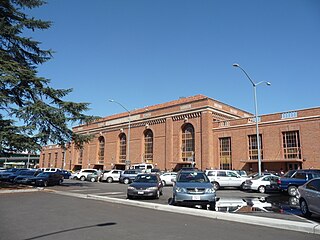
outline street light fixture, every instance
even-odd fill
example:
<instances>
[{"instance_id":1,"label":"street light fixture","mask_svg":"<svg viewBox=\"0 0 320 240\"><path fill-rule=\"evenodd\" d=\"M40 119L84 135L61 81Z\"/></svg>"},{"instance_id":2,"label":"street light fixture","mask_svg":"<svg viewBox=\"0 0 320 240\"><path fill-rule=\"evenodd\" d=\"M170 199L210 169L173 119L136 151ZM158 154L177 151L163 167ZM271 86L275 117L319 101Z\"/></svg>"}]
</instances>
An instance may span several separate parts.
<instances>
[{"instance_id":1,"label":"street light fixture","mask_svg":"<svg viewBox=\"0 0 320 240\"><path fill-rule=\"evenodd\" d=\"M258 113L257 98L256 87L261 84L263 83L270 87L271 83L266 81L262 81L257 83L254 82L247 73L239 64L235 63L234 62L233 66L241 69L242 71L250 81L253 87L254 93L254 99L255 113L256 131L257 144L258 156L258 173L260 177L261 175L261 154L260 139L259 134L258 117Z\"/></svg>"},{"instance_id":2,"label":"street light fixture","mask_svg":"<svg viewBox=\"0 0 320 240\"><path fill-rule=\"evenodd\" d=\"M125 168L128 169L130 165L130 137L131 121L131 112L125 107L120 103L112 99L109 99L109 102L118 104L119 105L128 112L128 146L127 150L128 154L127 156L128 156L127 160L125 162Z\"/></svg>"}]
</instances>

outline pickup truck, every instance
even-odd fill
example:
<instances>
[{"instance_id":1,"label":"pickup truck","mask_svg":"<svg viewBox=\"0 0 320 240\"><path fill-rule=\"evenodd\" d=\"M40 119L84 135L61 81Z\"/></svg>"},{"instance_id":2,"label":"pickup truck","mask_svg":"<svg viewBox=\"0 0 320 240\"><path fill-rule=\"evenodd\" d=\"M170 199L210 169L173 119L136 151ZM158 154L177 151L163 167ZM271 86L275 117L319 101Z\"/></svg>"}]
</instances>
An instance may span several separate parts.
<instances>
[{"instance_id":1,"label":"pickup truck","mask_svg":"<svg viewBox=\"0 0 320 240\"><path fill-rule=\"evenodd\" d=\"M294 173L290 175L286 175L278 180L279 189L284 192L286 192L291 196L297 196L298 194L298 187L302 185L308 181L313 178L320 177L320 170L316 169L299 169L294 172Z\"/></svg>"}]
</instances>

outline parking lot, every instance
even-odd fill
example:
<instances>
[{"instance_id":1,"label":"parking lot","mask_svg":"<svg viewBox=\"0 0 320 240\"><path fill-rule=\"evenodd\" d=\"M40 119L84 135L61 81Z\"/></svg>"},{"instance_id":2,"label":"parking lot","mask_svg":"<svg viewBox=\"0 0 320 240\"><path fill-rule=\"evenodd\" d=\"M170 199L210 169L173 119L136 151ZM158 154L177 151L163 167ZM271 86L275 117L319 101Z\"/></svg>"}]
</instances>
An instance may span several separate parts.
<instances>
[{"instance_id":1,"label":"parking lot","mask_svg":"<svg viewBox=\"0 0 320 240\"><path fill-rule=\"evenodd\" d=\"M222 212L229 212L279 218L280 219L301 220L306 219L302 217L298 204L297 199L281 193L264 193L241 191L235 188L224 189L219 189L217 192L217 200L216 210ZM122 199L126 199L127 197L126 193L128 185L116 183L96 182L91 182L68 179L60 186L49 187L48 189L65 192L65 191L79 195L88 196L102 196ZM139 201L169 205L172 195L172 187L166 186L163 190L163 195L158 199L148 199L150 198L135 199L135 201ZM313 215L309 220L320 222L320 216Z\"/></svg>"}]
</instances>

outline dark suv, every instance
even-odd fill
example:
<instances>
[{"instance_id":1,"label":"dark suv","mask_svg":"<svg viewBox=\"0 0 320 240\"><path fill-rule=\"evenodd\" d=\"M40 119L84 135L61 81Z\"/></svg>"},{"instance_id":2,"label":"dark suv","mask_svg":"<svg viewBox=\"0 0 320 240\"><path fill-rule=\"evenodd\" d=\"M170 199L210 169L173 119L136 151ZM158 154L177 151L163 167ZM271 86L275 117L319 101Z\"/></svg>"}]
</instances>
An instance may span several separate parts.
<instances>
[{"instance_id":1,"label":"dark suv","mask_svg":"<svg viewBox=\"0 0 320 240\"><path fill-rule=\"evenodd\" d=\"M142 173L142 170L138 169L129 169L131 170L126 170L121 173L119 181L121 183L128 184L132 182L136 177L138 174Z\"/></svg>"},{"instance_id":2,"label":"dark suv","mask_svg":"<svg viewBox=\"0 0 320 240\"><path fill-rule=\"evenodd\" d=\"M299 169L301 170L296 170L294 173L290 172L290 174L286 175L278 180L278 184L280 189L281 190L288 193L291 196L296 196L298 193L298 187L302 185L313 178L320 177L320 170L318 169Z\"/></svg>"}]
</instances>

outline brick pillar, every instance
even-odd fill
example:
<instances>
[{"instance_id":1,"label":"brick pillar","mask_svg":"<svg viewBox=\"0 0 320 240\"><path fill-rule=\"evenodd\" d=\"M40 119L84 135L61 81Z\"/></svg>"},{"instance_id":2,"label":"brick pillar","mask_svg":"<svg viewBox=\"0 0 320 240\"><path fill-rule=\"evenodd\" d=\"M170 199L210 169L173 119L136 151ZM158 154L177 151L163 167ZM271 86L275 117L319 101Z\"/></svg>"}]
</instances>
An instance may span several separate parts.
<instances>
[{"instance_id":1,"label":"brick pillar","mask_svg":"<svg viewBox=\"0 0 320 240\"><path fill-rule=\"evenodd\" d=\"M171 170L171 163L169 163L173 161L173 121L171 117L166 119L165 134L165 161L164 165L165 169L170 170Z\"/></svg>"},{"instance_id":2,"label":"brick pillar","mask_svg":"<svg viewBox=\"0 0 320 240\"><path fill-rule=\"evenodd\" d=\"M200 168L203 170L213 165L213 143L212 122L212 113L208 111L203 111L201 114L201 161Z\"/></svg>"}]
</instances>

